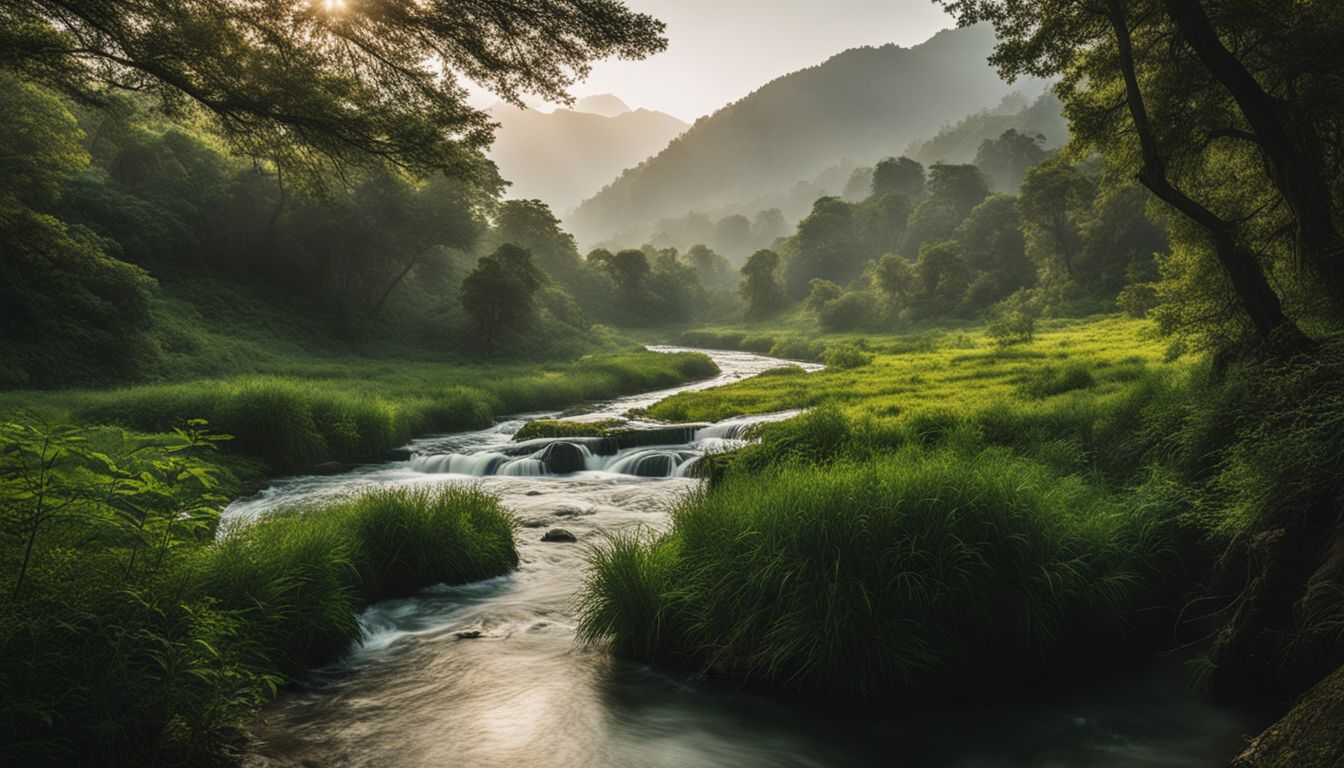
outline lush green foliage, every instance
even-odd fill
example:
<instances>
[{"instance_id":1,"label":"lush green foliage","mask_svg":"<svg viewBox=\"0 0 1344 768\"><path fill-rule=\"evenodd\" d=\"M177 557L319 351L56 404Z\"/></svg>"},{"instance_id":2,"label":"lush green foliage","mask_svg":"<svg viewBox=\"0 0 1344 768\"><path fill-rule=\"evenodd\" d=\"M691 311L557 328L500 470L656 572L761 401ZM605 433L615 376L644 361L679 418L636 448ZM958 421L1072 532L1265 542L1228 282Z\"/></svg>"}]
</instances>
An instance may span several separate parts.
<instances>
[{"instance_id":1,"label":"lush green foliage","mask_svg":"<svg viewBox=\"0 0 1344 768\"><path fill-rule=\"evenodd\" d=\"M461 288L461 300L463 307L473 321L476 333L485 340L487 352L494 355L499 339L527 331L535 312L533 296L542 286L543 274L533 264L530 252L514 245L505 244L493 253L479 260L475 268L464 278Z\"/></svg>"},{"instance_id":2,"label":"lush green foliage","mask_svg":"<svg viewBox=\"0 0 1344 768\"><path fill-rule=\"evenodd\" d=\"M235 437L228 450L263 460L273 471L290 472L331 461L352 462L374 461L418 435L486 427L497 415L566 406L626 394L663 388L715 374L717 369L707 357L696 353L668 354L641 351L585 357L573 363L544 365L509 364L454 366L403 363L394 367L361 360L309 361L280 376L247 376L176 384L144 385L112 391L63 391L48 393L13 393L0 403L66 414L79 423L111 424L147 431L165 431L186 419L201 416Z\"/></svg>"},{"instance_id":3,"label":"lush green foliage","mask_svg":"<svg viewBox=\"0 0 1344 768\"><path fill-rule=\"evenodd\" d=\"M356 612L370 602L412 594L426 586L441 583L457 584L503 574L518 564L513 538L514 522L491 496L475 488L448 486L434 489L372 489L346 502L319 508L278 513L258 521L241 521L223 532L223 539L202 552L198 564L201 589L215 599L218 608L232 612L253 626L253 637L264 650L266 662L280 674L290 676L339 656L359 635Z\"/></svg>"},{"instance_id":4,"label":"lush green foliage","mask_svg":"<svg viewBox=\"0 0 1344 768\"><path fill-rule=\"evenodd\" d=\"M9 764L117 764L184 763L202 759L232 727L308 664L331 660L358 637L357 612L367 602L444 581L457 582L503 574L516 564L512 521L491 497L472 489L373 492L335 507L283 515L235 528L218 544L215 535L220 506L238 481L218 464L212 448L223 439L197 421L166 435L139 435L104 429L90 431L28 420L0 424L0 586L7 598L0 606L0 759Z\"/></svg>"},{"instance_id":5,"label":"lush green foliage","mask_svg":"<svg viewBox=\"0 0 1344 768\"><path fill-rule=\"evenodd\" d=\"M1257 691L1260 700L1299 692L1339 663L1344 596L1338 569L1318 565L1330 552L1344 492L1337 470L1344 449L1338 339L1290 360L1243 360L1220 368L1164 351L1144 322L1114 317L1042 323L1033 340L1005 348L979 334L945 331L909 338L838 336L820 340L828 352L861 343L873 361L861 367L767 376L670 398L652 409L658 417L696 421L808 407L807 415L760 429L758 443L703 461L711 486L679 507L667 535L620 538L594 555L585 604L585 632L628 653L784 685L826 690L846 680L861 698L997 683L993 669L1052 667L1055 656L1097 665L1109 663L1114 648L1205 636L1207 625L1186 625L1181 608L1191 602L1227 607L1207 665L1218 690ZM874 525L903 523L909 510L927 509L939 525L955 525L964 507L985 527L1004 525L1006 510L1035 526L1060 515L1065 528L998 529L985 540L1031 558L1029 565L984 554L983 582L921 581L976 536L962 531L948 547ZM974 616L923 614L927 583L949 588L936 594ZM1041 595L1022 587L1021 573L1052 573L1055 554L1068 566ZM1060 619L1036 625L1044 634L1023 640L1014 622L1027 615ZM1286 586L1274 598L1247 599L1270 573ZM1006 584L1017 591L996 599L1002 614L969 606ZM724 332L713 339L747 345L771 336ZM877 618L924 616L914 627L877 626ZM927 658L920 641L941 626L956 636L929 641ZM1078 558L1050 548L1070 542L1087 554ZM1013 477L1006 498L993 486L999 477ZM894 539L916 543L894 554L885 549ZM882 571L891 559L908 565L899 572Z\"/></svg>"},{"instance_id":6,"label":"lush green foliage","mask_svg":"<svg viewBox=\"0 0 1344 768\"><path fill-rule=\"evenodd\" d=\"M109 87L152 92L180 111L187 102L213 117L233 142L255 156L316 154L329 159L388 159L400 164L460 173L483 164L478 152L491 138L486 115L469 106L458 73L517 103L526 92L563 102L568 87L587 74L591 61L615 55L636 58L663 49L662 23L610 0L542 1L524 8L508 6L468 17L442 6L401 1L386 7L343 2L295 6L260 2L184 7L165 1L109 5L93 2L64 3L57 11L41 0L12 0L0 8L0 65L48 82L91 102L106 98ZM229 57L217 68L200 64L219 59L226 51ZM519 37L532 41L524 49L515 44Z\"/></svg>"},{"instance_id":7,"label":"lush green foliage","mask_svg":"<svg viewBox=\"0 0 1344 768\"><path fill-rule=\"evenodd\" d=\"M762 682L861 699L902 698L956 686L967 696L993 679L1025 675L1080 639L1116 633L1141 590L1141 573L1160 557L1163 544L1145 510L1129 511L1114 505L1081 480L1068 480L1001 450L976 453L910 447L873 462L829 461L826 467L788 467L729 477L711 491L696 492L673 511L673 530L668 536L642 541L618 538L597 553L587 587L582 635L610 641L617 650L664 661L701 664Z\"/></svg>"}]
</instances>

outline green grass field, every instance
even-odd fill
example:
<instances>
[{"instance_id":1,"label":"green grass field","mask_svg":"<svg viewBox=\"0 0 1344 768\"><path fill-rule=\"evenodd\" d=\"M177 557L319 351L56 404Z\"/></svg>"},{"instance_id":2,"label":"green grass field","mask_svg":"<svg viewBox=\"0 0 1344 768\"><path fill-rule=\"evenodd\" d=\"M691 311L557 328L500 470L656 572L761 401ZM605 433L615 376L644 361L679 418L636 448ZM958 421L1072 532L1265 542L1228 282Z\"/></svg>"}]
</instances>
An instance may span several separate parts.
<instances>
[{"instance_id":1,"label":"green grass field","mask_svg":"<svg viewBox=\"0 0 1344 768\"><path fill-rule=\"evenodd\" d=\"M667 534L618 537L594 552L583 598L582 634L626 654L773 686L857 699L900 700L953 689L972 699L984 689L1068 667L1080 673L1107 669L1121 655L1170 644L1183 604L1204 595L1213 575L1236 569L1248 541L1292 515L1339 498L1338 464L1344 452L1329 426L1340 399L1338 343L1307 360L1233 363L1219 370L1208 359L1176 356L1146 321L1102 316L1045 322L1031 343L1000 347L973 329L955 328L900 337L814 336L807 343L823 357L846 347L846 364L811 373L787 368L715 389L675 395L650 409L659 419L694 421L803 408L807 414L761 428L751 446L703 460L709 487L677 505ZM1306 621L1306 634L1338 631L1332 619ZM736 329L703 334L702 343L731 341ZM755 329L760 346L782 343L770 329ZM1344 601L1337 598L1320 615L1344 616Z\"/></svg>"},{"instance_id":2,"label":"green grass field","mask_svg":"<svg viewBox=\"0 0 1344 768\"><path fill-rule=\"evenodd\" d=\"M1073 389L1086 389L1091 396L1106 396L1126 389L1134 380L1163 371L1178 373L1187 369L1189 364L1164 362L1168 342L1157 338L1149 322L1116 316L1047 322L1031 344L999 348L980 331L968 329L929 331L919 335L884 337L845 335L814 338L810 343L822 348L847 345L870 353L872 363L851 368L830 369L804 376L761 377L714 390L682 394L659 403L652 410L653 415L668 420L696 421L834 404L853 416L892 417L915 412L949 408L961 411L987 406L1004 399L1032 399ZM730 331L724 336L706 336L702 341L733 341ZM776 335L767 331L756 332L777 347Z\"/></svg>"}]
</instances>

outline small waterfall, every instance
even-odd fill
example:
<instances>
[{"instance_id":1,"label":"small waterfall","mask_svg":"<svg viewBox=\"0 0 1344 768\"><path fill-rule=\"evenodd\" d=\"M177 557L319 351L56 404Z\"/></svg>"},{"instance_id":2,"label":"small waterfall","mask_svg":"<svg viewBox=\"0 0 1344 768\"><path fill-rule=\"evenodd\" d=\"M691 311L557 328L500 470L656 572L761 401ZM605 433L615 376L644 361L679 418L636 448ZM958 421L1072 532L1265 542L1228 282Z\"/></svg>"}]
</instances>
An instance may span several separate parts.
<instances>
[{"instance_id":1,"label":"small waterfall","mask_svg":"<svg viewBox=\"0 0 1344 768\"><path fill-rule=\"evenodd\" d=\"M737 449L747 444L745 437L755 425L796 415L791 413L738 418L707 425L650 426L646 429L630 429L605 437L549 439L542 438L509 445L495 444L476 452L419 454L411 459L411 469L426 474L452 474L478 477L489 476L531 477L596 472L648 478L688 477L691 469L703 456Z\"/></svg>"},{"instance_id":2,"label":"small waterfall","mask_svg":"<svg viewBox=\"0 0 1344 768\"><path fill-rule=\"evenodd\" d=\"M680 466L698 455L695 451L668 449L640 449L617 456L605 469L611 473L647 477L673 477Z\"/></svg>"},{"instance_id":3,"label":"small waterfall","mask_svg":"<svg viewBox=\"0 0 1344 768\"><path fill-rule=\"evenodd\" d=\"M709 454L720 453L737 449L747 445L748 441L734 438L718 437L708 437L698 441L697 445L704 454Z\"/></svg>"},{"instance_id":4,"label":"small waterfall","mask_svg":"<svg viewBox=\"0 0 1344 768\"><path fill-rule=\"evenodd\" d=\"M500 468L497 474L506 476L529 477L541 476L549 474L545 463L538 459L528 457L507 462Z\"/></svg>"},{"instance_id":5,"label":"small waterfall","mask_svg":"<svg viewBox=\"0 0 1344 768\"><path fill-rule=\"evenodd\" d=\"M466 455L458 453L414 456L411 461L411 468L416 471L428 474L450 474L474 476L484 476L497 474L500 467L510 461L510 457L502 453L490 451Z\"/></svg>"}]
</instances>

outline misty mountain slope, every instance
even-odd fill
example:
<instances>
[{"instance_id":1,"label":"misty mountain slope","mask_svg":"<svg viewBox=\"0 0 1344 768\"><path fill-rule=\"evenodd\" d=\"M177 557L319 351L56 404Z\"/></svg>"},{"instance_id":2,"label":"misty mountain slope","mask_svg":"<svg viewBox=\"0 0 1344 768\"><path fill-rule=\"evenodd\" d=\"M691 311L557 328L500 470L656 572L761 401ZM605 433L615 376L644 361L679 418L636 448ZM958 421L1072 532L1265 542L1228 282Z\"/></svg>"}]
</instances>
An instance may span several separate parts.
<instances>
[{"instance_id":1,"label":"misty mountain slope","mask_svg":"<svg viewBox=\"0 0 1344 768\"><path fill-rule=\"evenodd\" d=\"M559 110L549 113L503 105L492 107L488 112L499 125L495 141L488 154L498 165L502 176L512 183L507 195L514 198L536 198L548 203L557 214L566 213L621 172L664 148L671 139L687 129L687 124L667 114L643 109L631 111L616 97L588 97L578 103L575 110Z\"/></svg>"},{"instance_id":2,"label":"misty mountain slope","mask_svg":"<svg viewBox=\"0 0 1344 768\"><path fill-rule=\"evenodd\" d=\"M893 45L848 50L819 65L780 77L740 100L699 121L658 155L625 173L583 205L566 221L581 241L592 242L607 235L694 210L723 208L789 187L846 158L863 163L901 152L913 141L936 134L940 128L971 113L996 104L1011 91L1039 88L1039 84L1021 83L1009 87L985 61L995 43L991 28L979 26L943 32L911 49Z\"/></svg>"},{"instance_id":3,"label":"misty mountain slope","mask_svg":"<svg viewBox=\"0 0 1344 768\"><path fill-rule=\"evenodd\" d=\"M612 94L597 94L578 99L572 108L574 112L595 114L607 117L613 117L633 111L623 100Z\"/></svg>"},{"instance_id":4,"label":"misty mountain slope","mask_svg":"<svg viewBox=\"0 0 1344 768\"><path fill-rule=\"evenodd\" d=\"M1012 129L1031 136L1040 135L1045 137L1044 147L1053 149L1064 145L1069 139L1068 125L1062 113L1063 106L1052 91L1046 91L1028 105L1020 94L1009 96L996 110L985 110L969 116L952 126L945 128L932 138L924 141L913 142L905 151L906 155L927 165L936 162L965 163L973 162L982 140L997 138L1006 131Z\"/></svg>"}]
</instances>

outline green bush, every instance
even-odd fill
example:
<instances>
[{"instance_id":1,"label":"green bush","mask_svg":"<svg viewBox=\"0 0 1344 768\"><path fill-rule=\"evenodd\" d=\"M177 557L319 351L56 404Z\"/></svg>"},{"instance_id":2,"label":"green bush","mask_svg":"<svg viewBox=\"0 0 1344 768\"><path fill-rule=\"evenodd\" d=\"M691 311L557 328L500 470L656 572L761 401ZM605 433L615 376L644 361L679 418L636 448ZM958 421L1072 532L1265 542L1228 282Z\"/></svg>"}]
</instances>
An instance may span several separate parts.
<instances>
[{"instance_id":1,"label":"green bush","mask_svg":"<svg viewBox=\"0 0 1344 768\"><path fill-rule=\"evenodd\" d=\"M986 334L1000 346L1029 343L1034 339L1036 323L1042 312L1040 298L1027 289L1020 289L1012 295L990 308Z\"/></svg>"},{"instance_id":2,"label":"green bush","mask_svg":"<svg viewBox=\"0 0 1344 768\"><path fill-rule=\"evenodd\" d=\"M695 492L673 510L673 529L661 538L617 538L595 552L582 597L581 636L633 655L679 664L708 666L759 682L862 699L889 699L956 683L977 687L1044 668L1065 649L1079 656L1098 638L1123 635L1125 615L1140 595L1144 571L1164 545L1144 511L1115 504L1078 479L1063 478L999 449L969 455L949 449L928 453L913 447L874 461L844 460L826 467L796 464L753 474L732 474L711 490Z\"/></svg>"},{"instance_id":3,"label":"green bush","mask_svg":"<svg viewBox=\"0 0 1344 768\"><path fill-rule=\"evenodd\" d=\"M788 336L777 339L769 351L770 355L787 359L811 361L820 361L826 348L826 344L818 340L812 340L799 336Z\"/></svg>"},{"instance_id":4,"label":"green bush","mask_svg":"<svg viewBox=\"0 0 1344 768\"><path fill-rule=\"evenodd\" d=\"M763 371L756 376L761 377L789 377L805 375L806 371L802 367L795 365L782 365Z\"/></svg>"},{"instance_id":5,"label":"green bush","mask_svg":"<svg viewBox=\"0 0 1344 768\"><path fill-rule=\"evenodd\" d=\"M851 344L832 344L827 346L823 356L823 362L830 368L843 369L858 368L869 364L874 360L872 355Z\"/></svg>"},{"instance_id":6,"label":"green bush","mask_svg":"<svg viewBox=\"0 0 1344 768\"><path fill-rule=\"evenodd\" d=\"M850 331L873 327L878 319L878 300L870 291L850 291L824 303L817 312L818 319L822 329L828 332L839 332Z\"/></svg>"},{"instance_id":7,"label":"green bush","mask_svg":"<svg viewBox=\"0 0 1344 768\"><path fill-rule=\"evenodd\" d=\"M449 486L433 489L371 489L348 501L336 505L277 514L231 529L220 543L202 553L201 588L226 609L237 612L264 638L269 660L286 676L337 657L359 634L357 611L370 602L407 595L436 583L456 584L501 575L517 565L512 518L487 494L478 489Z\"/></svg>"}]
</instances>

